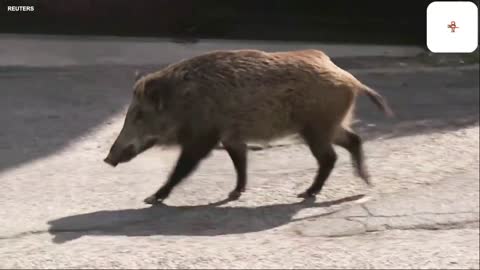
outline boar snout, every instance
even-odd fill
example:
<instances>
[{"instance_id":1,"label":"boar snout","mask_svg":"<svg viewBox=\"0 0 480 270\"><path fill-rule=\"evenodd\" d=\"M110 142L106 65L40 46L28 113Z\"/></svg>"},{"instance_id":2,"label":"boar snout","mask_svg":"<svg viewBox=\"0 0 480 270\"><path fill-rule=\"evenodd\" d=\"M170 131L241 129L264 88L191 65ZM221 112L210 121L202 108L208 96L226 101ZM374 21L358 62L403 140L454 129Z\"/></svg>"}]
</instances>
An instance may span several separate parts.
<instances>
[{"instance_id":1,"label":"boar snout","mask_svg":"<svg viewBox=\"0 0 480 270\"><path fill-rule=\"evenodd\" d=\"M120 146L116 144L114 144L111 149L108 155L104 160L106 163L114 167L115 167L120 163L126 162L130 160L136 156L135 146L131 144L125 147Z\"/></svg>"},{"instance_id":2,"label":"boar snout","mask_svg":"<svg viewBox=\"0 0 480 270\"><path fill-rule=\"evenodd\" d=\"M116 167L118 164L118 162L116 162L111 158L110 153L104 160L104 162L112 166L112 167Z\"/></svg>"}]
</instances>

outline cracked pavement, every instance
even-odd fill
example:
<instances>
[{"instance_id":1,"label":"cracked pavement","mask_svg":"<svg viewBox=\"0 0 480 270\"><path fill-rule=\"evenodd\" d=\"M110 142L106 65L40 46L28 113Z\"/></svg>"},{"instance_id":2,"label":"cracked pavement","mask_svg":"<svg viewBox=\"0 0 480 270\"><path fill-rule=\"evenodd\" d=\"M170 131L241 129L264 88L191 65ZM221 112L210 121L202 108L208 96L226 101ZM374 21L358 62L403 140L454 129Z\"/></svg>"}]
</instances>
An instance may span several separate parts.
<instances>
[{"instance_id":1,"label":"cracked pavement","mask_svg":"<svg viewBox=\"0 0 480 270\"><path fill-rule=\"evenodd\" d=\"M102 162L123 121L123 115L130 98L134 66L117 64L106 66L30 67L0 67L0 88L4 94L0 101L0 189L0 268L323 268L479 268L479 141L478 108L479 89L478 66L454 67L396 67L388 69L372 66L350 70L366 83L385 95L398 115L396 119L384 118L366 98L360 98L355 128L365 140L365 152L374 187L369 188L354 175L347 152L338 148L339 160L322 193L314 200L303 201L295 196L309 186L316 171L316 163L306 146L291 138L263 146L252 145L249 154L249 182L247 192L237 201L224 201L235 182L235 172L227 154L219 147L161 206L149 207L141 201L160 186L170 171L178 155L178 149L152 149L128 163L113 169ZM141 65L145 69L154 69L153 65Z\"/></svg>"}]
</instances>

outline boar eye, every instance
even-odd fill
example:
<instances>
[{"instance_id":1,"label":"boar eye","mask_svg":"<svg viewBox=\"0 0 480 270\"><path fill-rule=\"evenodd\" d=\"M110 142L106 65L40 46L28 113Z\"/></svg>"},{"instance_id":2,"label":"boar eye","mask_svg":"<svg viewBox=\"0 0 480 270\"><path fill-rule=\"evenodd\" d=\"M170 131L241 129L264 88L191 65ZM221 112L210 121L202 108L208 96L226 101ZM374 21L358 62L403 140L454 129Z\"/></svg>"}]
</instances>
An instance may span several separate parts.
<instances>
[{"instance_id":1,"label":"boar eye","mask_svg":"<svg viewBox=\"0 0 480 270\"><path fill-rule=\"evenodd\" d=\"M143 112L141 111L137 111L137 113L135 115L134 120L137 121L141 120L143 117Z\"/></svg>"}]
</instances>

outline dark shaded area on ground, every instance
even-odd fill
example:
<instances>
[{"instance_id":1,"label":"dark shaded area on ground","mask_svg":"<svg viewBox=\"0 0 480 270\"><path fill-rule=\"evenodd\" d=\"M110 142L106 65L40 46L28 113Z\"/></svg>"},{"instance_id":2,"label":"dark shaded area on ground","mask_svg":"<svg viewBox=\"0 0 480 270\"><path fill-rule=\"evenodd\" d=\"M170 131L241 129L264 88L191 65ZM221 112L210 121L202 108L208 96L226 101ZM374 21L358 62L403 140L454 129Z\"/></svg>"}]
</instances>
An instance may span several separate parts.
<instances>
[{"instance_id":1,"label":"dark shaded area on ground","mask_svg":"<svg viewBox=\"0 0 480 270\"><path fill-rule=\"evenodd\" d=\"M193 42L198 38L253 39L280 40L302 40L328 42L395 44L410 44L425 45L426 8L431 1L392 2L388 1L320 1L310 0L292 1L286 0L272 1L237 0L229 1L207 0L203 1L185 0L141 0L133 2L126 0L71 0L67 2L60 0L7 0L0 3L0 32L16 33L73 34L135 36L151 36L172 37L181 41ZM6 5L35 5L35 12L14 13L6 11Z\"/></svg>"},{"instance_id":2,"label":"dark shaded area on ground","mask_svg":"<svg viewBox=\"0 0 480 270\"><path fill-rule=\"evenodd\" d=\"M66 146L100 125L106 124L108 118L122 111L130 102L135 70L139 68L147 72L162 67L158 66L95 66L55 68L0 68L0 87L2 94L0 101L0 121L2 125L0 132L0 171L52 154ZM478 106L479 94L478 69L468 70L447 69L443 71L431 72L385 73L360 74L356 76L386 97L397 114L397 118L391 119L387 118L365 97L360 97L357 109L359 121L355 127L365 139L372 139L378 136L403 136L434 131L453 130L472 125L478 124L479 110Z\"/></svg>"},{"instance_id":3,"label":"dark shaded area on ground","mask_svg":"<svg viewBox=\"0 0 480 270\"><path fill-rule=\"evenodd\" d=\"M458 70L452 69L444 72L437 72L419 71L415 73L402 73L396 74L382 73L360 74L355 76L385 96L396 114L395 118L391 119L384 117L366 97L360 97L357 107L357 117L360 121L354 124L354 128L366 139L370 140L378 137L391 138L436 132L445 132L479 124L479 86L478 69L470 70Z\"/></svg>"}]
</instances>

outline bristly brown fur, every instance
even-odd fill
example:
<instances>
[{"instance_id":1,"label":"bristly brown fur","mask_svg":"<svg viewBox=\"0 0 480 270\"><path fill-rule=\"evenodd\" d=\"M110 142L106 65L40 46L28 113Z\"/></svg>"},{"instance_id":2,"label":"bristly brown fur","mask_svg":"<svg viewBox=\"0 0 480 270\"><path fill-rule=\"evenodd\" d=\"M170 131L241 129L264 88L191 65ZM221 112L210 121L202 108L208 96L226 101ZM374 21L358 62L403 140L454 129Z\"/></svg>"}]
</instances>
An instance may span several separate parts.
<instances>
[{"instance_id":1,"label":"bristly brown fur","mask_svg":"<svg viewBox=\"0 0 480 270\"><path fill-rule=\"evenodd\" d=\"M132 139L129 133L136 134L135 141L149 142L153 138L160 144L180 144L183 150L175 168L166 184L145 201L149 204L167 197L173 187L194 170L198 164L219 142L223 143L233 162L237 173L237 186L230 194L232 198L240 196L246 185L246 142L267 141L293 134L301 134L319 164L319 168L313 185L300 196L311 197L318 193L334 167L337 157L332 144L340 145L350 152L356 172L365 182L370 183L364 161L361 138L351 130L350 126L354 113L355 100L359 94L366 94L387 116L393 113L382 96L356 79L353 75L334 64L326 54L317 50L303 50L284 52L267 52L256 50L232 50L211 52L172 64L161 70L138 78L134 86L134 101L130 109L119 141ZM130 158L113 156L107 159L114 164L119 160L128 160L136 154L132 151L126 151ZM148 111L143 121L134 121L139 111ZM112 153L125 153L120 146L130 144L119 142Z\"/></svg>"},{"instance_id":2,"label":"bristly brown fur","mask_svg":"<svg viewBox=\"0 0 480 270\"><path fill-rule=\"evenodd\" d=\"M143 97L146 86L153 81L168 81L172 89L163 89L158 91L171 91L169 103L178 114L179 120L188 118L190 123L201 129L204 123L209 123L222 131L222 137L236 137L243 140L268 140L299 131L305 125L311 123L324 126L325 132L333 132L337 126L342 125L348 129L353 114L354 100L358 94L366 93L365 86L349 73L336 66L324 52L316 50L306 50L270 53L256 50L236 50L232 51L215 51L173 64L157 72L149 74L138 80L134 86L137 97Z\"/></svg>"}]
</instances>

